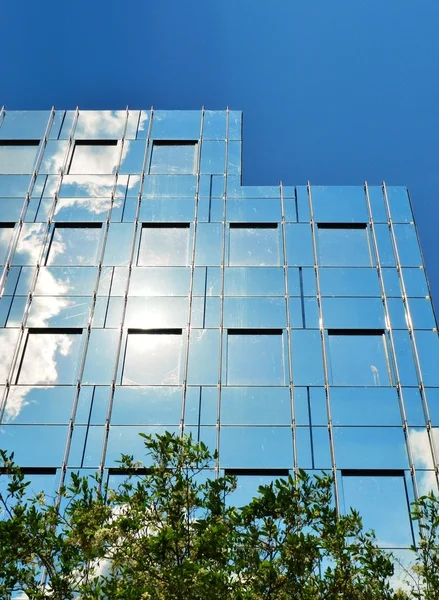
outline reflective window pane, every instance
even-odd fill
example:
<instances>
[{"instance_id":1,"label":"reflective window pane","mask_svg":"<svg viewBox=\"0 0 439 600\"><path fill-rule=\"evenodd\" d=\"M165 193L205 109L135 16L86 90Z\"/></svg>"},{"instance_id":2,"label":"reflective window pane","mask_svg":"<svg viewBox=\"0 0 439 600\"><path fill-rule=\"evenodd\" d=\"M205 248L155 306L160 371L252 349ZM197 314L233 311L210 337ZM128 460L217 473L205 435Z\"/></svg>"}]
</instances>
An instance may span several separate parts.
<instances>
[{"instance_id":1,"label":"reflective window pane","mask_svg":"<svg viewBox=\"0 0 439 600\"><path fill-rule=\"evenodd\" d=\"M381 298L323 298L322 303L323 316L325 327L332 329L383 329L385 325L383 304Z\"/></svg>"},{"instance_id":2,"label":"reflective window pane","mask_svg":"<svg viewBox=\"0 0 439 600\"><path fill-rule=\"evenodd\" d=\"M267 224L263 227L255 227L250 224L237 225L238 224L231 224L230 231L229 266L280 266L281 262L281 255L279 233L277 224Z\"/></svg>"},{"instance_id":3,"label":"reflective window pane","mask_svg":"<svg viewBox=\"0 0 439 600\"><path fill-rule=\"evenodd\" d=\"M404 475L389 476L378 474L374 476L360 475L342 476L342 491L346 513L352 507L360 512L365 530L374 529L379 546L387 548L407 547L413 544L413 539L409 517L409 510Z\"/></svg>"},{"instance_id":4,"label":"reflective window pane","mask_svg":"<svg viewBox=\"0 0 439 600\"><path fill-rule=\"evenodd\" d=\"M391 385L391 380L387 355L386 339L384 334L339 334L335 331L327 335L328 347L329 374L331 385L374 386Z\"/></svg>"},{"instance_id":5,"label":"reflective window pane","mask_svg":"<svg viewBox=\"0 0 439 600\"><path fill-rule=\"evenodd\" d=\"M54 328L71 327L85 327L89 321L91 310L92 297L43 296L33 298L26 323L27 327L50 327Z\"/></svg>"},{"instance_id":6,"label":"reflective window pane","mask_svg":"<svg viewBox=\"0 0 439 600\"><path fill-rule=\"evenodd\" d=\"M73 330L74 332L64 332L60 329L59 332L51 332L45 333L29 332L27 338L23 356L17 378L17 383L24 384L75 384L82 337L82 330Z\"/></svg>"},{"instance_id":7,"label":"reflective window pane","mask_svg":"<svg viewBox=\"0 0 439 600\"><path fill-rule=\"evenodd\" d=\"M285 290L284 271L280 268L267 268L262 267L258 268L226 268L224 274L224 292L226 296L285 296Z\"/></svg>"},{"instance_id":8,"label":"reflective window pane","mask_svg":"<svg viewBox=\"0 0 439 600\"><path fill-rule=\"evenodd\" d=\"M14 230L14 223L0 223L0 264L3 264L6 260L11 241L13 236Z\"/></svg>"},{"instance_id":9,"label":"reflective window pane","mask_svg":"<svg viewBox=\"0 0 439 600\"><path fill-rule=\"evenodd\" d=\"M345 222L364 223L368 221L368 216L365 193L361 186L311 186L311 190L314 218L317 222L336 223Z\"/></svg>"},{"instance_id":10,"label":"reflective window pane","mask_svg":"<svg viewBox=\"0 0 439 600\"><path fill-rule=\"evenodd\" d=\"M160 142L154 141L152 148L150 170L150 174L195 174L196 170L197 154L197 142L179 143Z\"/></svg>"},{"instance_id":11,"label":"reflective window pane","mask_svg":"<svg viewBox=\"0 0 439 600\"><path fill-rule=\"evenodd\" d=\"M323 227L319 225L316 231L319 262L322 266L340 266L344 267L353 266L372 266L368 235L368 230L366 226L362 227L336 226L338 227L327 226Z\"/></svg>"},{"instance_id":12,"label":"reflective window pane","mask_svg":"<svg viewBox=\"0 0 439 600\"><path fill-rule=\"evenodd\" d=\"M46 262L47 265L72 265L91 266L96 264L101 234L101 227L86 227L82 226L74 227L64 227L57 225L54 230Z\"/></svg>"},{"instance_id":13,"label":"reflective window pane","mask_svg":"<svg viewBox=\"0 0 439 600\"><path fill-rule=\"evenodd\" d=\"M122 379L122 383L126 385L152 384L167 385L179 385L181 378L182 331L173 330L163 330L159 333L155 332L128 332Z\"/></svg>"},{"instance_id":14,"label":"reflective window pane","mask_svg":"<svg viewBox=\"0 0 439 600\"><path fill-rule=\"evenodd\" d=\"M286 304L284 298L242 298L227 297L224 301L224 327L277 328L286 328Z\"/></svg>"},{"instance_id":15,"label":"reflective window pane","mask_svg":"<svg viewBox=\"0 0 439 600\"><path fill-rule=\"evenodd\" d=\"M278 388L274 387L268 388L261 388L223 387L221 395L221 424L226 425L289 425L292 419L291 412L291 404L289 388Z\"/></svg>"},{"instance_id":16,"label":"reflective window pane","mask_svg":"<svg viewBox=\"0 0 439 600\"><path fill-rule=\"evenodd\" d=\"M189 293L190 279L190 272L189 268L173 267L162 267L142 268L134 267L131 276L129 292L129 296L185 296Z\"/></svg>"},{"instance_id":17,"label":"reflective window pane","mask_svg":"<svg viewBox=\"0 0 439 600\"><path fill-rule=\"evenodd\" d=\"M229 330L227 336L227 354L226 377L228 385L285 385L286 371L282 330L274 334L257 330L253 331L249 330L242 334L237 330Z\"/></svg>"},{"instance_id":18,"label":"reflective window pane","mask_svg":"<svg viewBox=\"0 0 439 600\"><path fill-rule=\"evenodd\" d=\"M290 427L230 427L222 426L220 432L220 467L225 468L241 468L249 469L253 468L264 469L274 468L279 469L292 468L293 464L292 439L292 432Z\"/></svg>"},{"instance_id":19,"label":"reflective window pane","mask_svg":"<svg viewBox=\"0 0 439 600\"><path fill-rule=\"evenodd\" d=\"M3 423L30 424L68 424L72 412L75 390L75 386L38 387L16 386L11 386L6 403Z\"/></svg>"},{"instance_id":20,"label":"reflective window pane","mask_svg":"<svg viewBox=\"0 0 439 600\"><path fill-rule=\"evenodd\" d=\"M0 129L0 139L6 140L17 139L42 139L49 121L50 114L50 110L30 111L7 111Z\"/></svg>"},{"instance_id":21,"label":"reflective window pane","mask_svg":"<svg viewBox=\"0 0 439 600\"><path fill-rule=\"evenodd\" d=\"M12 144L0 142L0 174L31 174L33 171L38 150L38 143L25 142L21 144L14 143Z\"/></svg>"},{"instance_id":22,"label":"reflective window pane","mask_svg":"<svg viewBox=\"0 0 439 600\"><path fill-rule=\"evenodd\" d=\"M404 433L402 427L333 427L336 464L338 468L345 469L409 469Z\"/></svg>"},{"instance_id":23,"label":"reflective window pane","mask_svg":"<svg viewBox=\"0 0 439 600\"><path fill-rule=\"evenodd\" d=\"M112 424L117 425L137 425L143 423L149 425L178 425L181 419L182 401L182 389L178 387L126 387L122 386L115 389L112 411Z\"/></svg>"},{"instance_id":24,"label":"reflective window pane","mask_svg":"<svg viewBox=\"0 0 439 600\"><path fill-rule=\"evenodd\" d=\"M190 231L189 224L174 224L167 226L162 226L158 227L147 224L143 224L140 241L137 263L138 266L185 266L189 264L189 251Z\"/></svg>"},{"instance_id":25,"label":"reflective window pane","mask_svg":"<svg viewBox=\"0 0 439 600\"><path fill-rule=\"evenodd\" d=\"M377 270L372 268L319 268L319 275L322 296L332 296L363 297L374 296L381 297L381 292Z\"/></svg>"},{"instance_id":26,"label":"reflective window pane","mask_svg":"<svg viewBox=\"0 0 439 600\"><path fill-rule=\"evenodd\" d=\"M108 174L115 173L119 158L120 152L120 146L121 142L117 142L116 140L105 143L101 142L95 143L88 140L83 142L76 142L73 151L73 153L69 168L69 174Z\"/></svg>"}]
</instances>

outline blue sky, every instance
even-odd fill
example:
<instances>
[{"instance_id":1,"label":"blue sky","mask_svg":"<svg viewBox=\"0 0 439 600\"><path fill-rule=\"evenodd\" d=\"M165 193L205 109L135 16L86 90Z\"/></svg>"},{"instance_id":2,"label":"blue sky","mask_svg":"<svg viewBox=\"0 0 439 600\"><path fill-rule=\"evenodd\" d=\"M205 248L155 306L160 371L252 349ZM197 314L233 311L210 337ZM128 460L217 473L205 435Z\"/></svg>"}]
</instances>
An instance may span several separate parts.
<instances>
[{"instance_id":1,"label":"blue sky","mask_svg":"<svg viewBox=\"0 0 439 600\"><path fill-rule=\"evenodd\" d=\"M20 3L10 0L2 6L2 64L0 74L0 103L11 109L25 108L106 108L143 107L170 108L231 108L244 110L244 184L304 184L308 178L315 184L377 184L384 178L389 184L406 184L410 190L433 294L439 306L439 264L437 260L439 171L438 167L439 103L438 59L439 55L439 2L435 0L320 0L264 0L159 0L133 0L129 2L78 0L74 3L25 0Z\"/></svg>"}]
</instances>

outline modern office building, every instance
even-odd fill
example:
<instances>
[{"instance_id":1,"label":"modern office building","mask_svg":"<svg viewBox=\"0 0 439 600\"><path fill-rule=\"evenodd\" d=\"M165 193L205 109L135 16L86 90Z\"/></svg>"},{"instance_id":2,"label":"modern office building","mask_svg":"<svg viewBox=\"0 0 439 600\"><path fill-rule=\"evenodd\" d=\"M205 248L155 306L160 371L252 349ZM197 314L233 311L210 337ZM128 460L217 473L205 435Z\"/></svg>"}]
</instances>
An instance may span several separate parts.
<instances>
[{"instance_id":1,"label":"modern office building","mask_svg":"<svg viewBox=\"0 0 439 600\"><path fill-rule=\"evenodd\" d=\"M230 470L240 476L236 502L248 499L260 484L298 468L315 472L331 469L336 477L335 497L341 512L354 505L363 515L366 527L374 527L382 547L404 550L416 535L409 518L409 502L418 495L435 488L439 453L439 347L437 329L409 199L405 187L359 185L355 187L292 186L246 187L241 184L241 112L229 111L51 111L0 113L0 447L15 451L16 460L27 472L35 489L53 490L71 469L85 473L103 469L105 476L117 478L117 462L122 452L143 459L143 444L138 432L185 431L219 451L219 462L211 469Z\"/></svg>"}]
</instances>

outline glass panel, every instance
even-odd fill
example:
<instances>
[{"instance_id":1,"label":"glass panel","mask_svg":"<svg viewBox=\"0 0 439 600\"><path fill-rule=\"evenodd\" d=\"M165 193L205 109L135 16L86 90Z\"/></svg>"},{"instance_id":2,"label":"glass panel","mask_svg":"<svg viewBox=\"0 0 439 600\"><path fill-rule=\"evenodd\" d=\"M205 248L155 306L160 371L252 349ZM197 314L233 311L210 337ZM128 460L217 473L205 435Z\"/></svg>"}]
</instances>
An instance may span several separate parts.
<instances>
[{"instance_id":1,"label":"glass panel","mask_svg":"<svg viewBox=\"0 0 439 600\"><path fill-rule=\"evenodd\" d=\"M201 121L201 111L197 110L187 110L183 111L175 110L168 111L164 110L154 110L151 137L155 140L159 139L164 140L196 140L200 137Z\"/></svg>"},{"instance_id":2,"label":"glass panel","mask_svg":"<svg viewBox=\"0 0 439 600\"><path fill-rule=\"evenodd\" d=\"M22 144L2 144L0 141L0 174L31 174L33 171L38 150L38 144L30 144L26 143Z\"/></svg>"},{"instance_id":3,"label":"glass panel","mask_svg":"<svg viewBox=\"0 0 439 600\"><path fill-rule=\"evenodd\" d=\"M66 442L69 429L65 426L49 425L45 426L41 425L4 425L0 430L0 447L14 452L14 460L22 467L55 467L62 464ZM46 442L50 439L50 444Z\"/></svg>"},{"instance_id":4,"label":"glass panel","mask_svg":"<svg viewBox=\"0 0 439 600\"><path fill-rule=\"evenodd\" d=\"M68 424L72 411L73 401L75 394L75 387L71 386L41 387L37 388L21 386L11 386L5 408L3 423L30 424Z\"/></svg>"},{"instance_id":5,"label":"glass panel","mask_svg":"<svg viewBox=\"0 0 439 600\"><path fill-rule=\"evenodd\" d=\"M176 224L162 227L154 227L144 224L141 231L141 236L137 264L139 266L185 266L189 264L189 249L190 229L188 223L181 227Z\"/></svg>"},{"instance_id":6,"label":"glass panel","mask_svg":"<svg viewBox=\"0 0 439 600\"><path fill-rule=\"evenodd\" d=\"M26 327L85 327L90 319L92 297L76 297L42 296L33 298L26 323Z\"/></svg>"},{"instance_id":7,"label":"glass panel","mask_svg":"<svg viewBox=\"0 0 439 600\"><path fill-rule=\"evenodd\" d=\"M6 260L11 241L13 237L14 231L14 223L6 223L8 224L3 223L4 224L0 224L0 263L4 263Z\"/></svg>"},{"instance_id":8,"label":"glass panel","mask_svg":"<svg viewBox=\"0 0 439 600\"><path fill-rule=\"evenodd\" d=\"M409 425L420 426L424 426L426 422L420 390L417 388L408 388L406 387L402 389L402 393L404 402L406 417ZM430 390L426 390L429 406L430 408ZM434 419L430 410L430 416L432 420L432 424L435 425Z\"/></svg>"},{"instance_id":9,"label":"glass panel","mask_svg":"<svg viewBox=\"0 0 439 600\"><path fill-rule=\"evenodd\" d=\"M75 139L117 139L122 137L127 118L127 112L124 110L107 111L103 110L96 111L90 110L80 111L75 131ZM63 126L60 136L61 140L67 138L69 134L69 127ZM67 111L66 122L68 113L74 113L74 111Z\"/></svg>"},{"instance_id":10,"label":"glass panel","mask_svg":"<svg viewBox=\"0 0 439 600\"><path fill-rule=\"evenodd\" d=\"M109 433L107 449L105 462L108 467L117 467L120 465L115 461L120 461L122 453L126 455L132 455L136 461L141 461L147 466L152 463L145 454L144 439L139 435L140 433L148 435L164 434L166 430L172 433L178 433L178 427L166 426L167 427L153 426L115 426L111 425Z\"/></svg>"},{"instance_id":11,"label":"glass panel","mask_svg":"<svg viewBox=\"0 0 439 600\"><path fill-rule=\"evenodd\" d=\"M204 141L201 148L201 165L200 170L201 174L224 174L226 167L225 163L226 149L226 145L224 141Z\"/></svg>"},{"instance_id":12,"label":"glass panel","mask_svg":"<svg viewBox=\"0 0 439 600\"><path fill-rule=\"evenodd\" d=\"M240 140L242 133L242 111L229 111L228 124L228 136L229 140Z\"/></svg>"},{"instance_id":13,"label":"glass panel","mask_svg":"<svg viewBox=\"0 0 439 600\"><path fill-rule=\"evenodd\" d=\"M220 265L222 262L223 238L223 225L219 223L198 223L197 227L195 259L195 265L211 266L216 265Z\"/></svg>"},{"instance_id":14,"label":"glass panel","mask_svg":"<svg viewBox=\"0 0 439 600\"><path fill-rule=\"evenodd\" d=\"M235 490L225 501L232 506L240 507L249 503L253 498L258 496L258 487L268 485L280 477L267 475L244 475L242 476L238 476L237 481L237 486Z\"/></svg>"},{"instance_id":15,"label":"glass panel","mask_svg":"<svg viewBox=\"0 0 439 600\"><path fill-rule=\"evenodd\" d=\"M383 304L381 298L322 298L322 304L323 314L325 327L332 329L364 329L368 328L373 329L383 329L385 325Z\"/></svg>"},{"instance_id":16,"label":"glass panel","mask_svg":"<svg viewBox=\"0 0 439 600\"><path fill-rule=\"evenodd\" d=\"M18 329L4 330L0 330L0 383L5 383L8 376L11 365L14 355L14 350L20 333Z\"/></svg>"},{"instance_id":17,"label":"glass panel","mask_svg":"<svg viewBox=\"0 0 439 600\"><path fill-rule=\"evenodd\" d=\"M414 225L400 224L395 224L394 228L400 263L403 266L407 267L411 266L415 267L423 264L420 252L416 231Z\"/></svg>"},{"instance_id":18,"label":"glass panel","mask_svg":"<svg viewBox=\"0 0 439 600\"><path fill-rule=\"evenodd\" d=\"M190 279L190 269L181 267L147 268L133 267L130 283L129 296L185 296L189 293Z\"/></svg>"},{"instance_id":19,"label":"glass panel","mask_svg":"<svg viewBox=\"0 0 439 600\"><path fill-rule=\"evenodd\" d=\"M324 385L323 362L321 334L318 330L292 330L291 337L293 380L294 384L299 386L306 385L315 385L319 386Z\"/></svg>"},{"instance_id":20,"label":"glass panel","mask_svg":"<svg viewBox=\"0 0 439 600\"><path fill-rule=\"evenodd\" d=\"M436 327L436 324L432 306L430 299L422 298L410 298L409 303L410 313L412 324L415 329L432 329Z\"/></svg>"},{"instance_id":21,"label":"glass panel","mask_svg":"<svg viewBox=\"0 0 439 600\"><path fill-rule=\"evenodd\" d=\"M78 265L91 266L96 264L101 234L101 227L62 227L58 224L54 230L46 262L47 265Z\"/></svg>"},{"instance_id":22,"label":"glass panel","mask_svg":"<svg viewBox=\"0 0 439 600\"><path fill-rule=\"evenodd\" d=\"M160 333L141 332L137 333L129 332L128 335L122 379L122 383L128 385L132 384L137 385L141 384L177 385L181 384L181 365L182 337L181 330L177 333L170 329L168 334L165 330Z\"/></svg>"},{"instance_id":23,"label":"glass panel","mask_svg":"<svg viewBox=\"0 0 439 600\"><path fill-rule=\"evenodd\" d=\"M384 386L391 385L391 381L387 357L385 334L367 335L356 334L352 335L340 334L329 334L327 338L329 350L328 357L329 378L332 385L351 386Z\"/></svg>"},{"instance_id":24,"label":"glass panel","mask_svg":"<svg viewBox=\"0 0 439 600\"><path fill-rule=\"evenodd\" d=\"M27 192L30 182L30 175L0 175L0 197L20 197L24 198Z\"/></svg>"},{"instance_id":25,"label":"glass panel","mask_svg":"<svg viewBox=\"0 0 439 600\"><path fill-rule=\"evenodd\" d=\"M217 111L205 110L204 114L203 131L203 140L224 140L226 136L226 111Z\"/></svg>"},{"instance_id":26,"label":"glass panel","mask_svg":"<svg viewBox=\"0 0 439 600\"><path fill-rule=\"evenodd\" d=\"M176 175L168 176L164 175L158 176L150 175L145 177L143 192L143 198L174 198L178 197L182 198L186 198L190 197L195 198L196 188L196 177L189 175Z\"/></svg>"},{"instance_id":27,"label":"glass panel","mask_svg":"<svg viewBox=\"0 0 439 600\"><path fill-rule=\"evenodd\" d=\"M92 329L90 335L82 379L82 383L107 384L112 383L115 369L115 361L118 348L118 341L120 334L119 330L115 329L105 329L107 330Z\"/></svg>"},{"instance_id":28,"label":"glass panel","mask_svg":"<svg viewBox=\"0 0 439 600\"><path fill-rule=\"evenodd\" d=\"M439 373L437 361L437 357L439 356L439 342L438 333L435 331L416 331L416 342L422 374L423 382L425 386L439 386Z\"/></svg>"},{"instance_id":29,"label":"glass panel","mask_svg":"<svg viewBox=\"0 0 439 600\"><path fill-rule=\"evenodd\" d=\"M354 297L359 296L363 297L374 296L381 297L381 293L378 275L376 269L370 268L320 268L319 273L321 292L323 296L347 296Z\"/></svg>"},{"instance_id":30,"label":"glass panel","mask_svg":"<svg viewBox=\"0 0 439 600\"><path fill-rule=\"evenodd\" d=\"M226 375L227 385L285 385L286 373L282 333L278 334L264 334L258 330L244 334L234 330L229 330L227 337L227 354Z\"/></svg>"},{"instance_id":31,"label":"glass panel","mask_svg":"<svg viewBox=\"0 0 439 600\"><path fill-rule=\"evenodd\" d=\"M345 469L409 469L404 434L402 427L333 427L337 468Z\"/></svg>"},{"instance_id":32,"label":"glass panel","mask_svg":"<svg viewBox=\"0 0 439 600\"><path fill-rule=\"evenodd\" d=\"M192 329L190 335L188 373L187 377L189 384L210 385L218 384L219 372L219 329Z\"/></svg>"},{"instance_id":33,"label":"glass panel","mask_svg":"<svg viewBox=\"0 0 439 600\"><path fill-rule=\"evenodd\" d=\"M185 423L191 424L210 425L216 425L218 419L217 415L218 401L218 387L207 387L188 387L186 396L185 411Z\"/></svg>"},{"instance_id":34,"label":"glass panel","mask_svg":"<svg viewBox=\"0 0 439 600\"><path fill-rule=\"evenodd\" d=\"M111 223L109 229L105 249L103 264L108 265L113 265L124 266L129 264L131 254L134 231L134 227L132 223Z\"/></svg>"},{"instance_id":35,"label":"glass panel","mask_svg":"<svg viewBox=\"0 0 439 600\"><path fill-rule=\"evenodd\" d=\"M287 261L290 266L314 266L314 255L311 229L309 224L300 224L289 224L285 225L287 253Z\"/></svg>"},{"instance_id":36,"label":"glass panel","mask_svg":"<svg viewBox=\"0 0 439 600\"><path fill-rule=\"evenodd\" d=\"M416 268L403 268L402 272L403 272L404 283L408 296L415 296L424 297L429 295L428 287L424 269Z\"/></svg>"},{"instance_id":37,"label":"glass panel","mask_svg":"<svg viewBox=\"0 0 439 600\"><path fill-rule=\"evenodd\" d=\"M177 222L185 222L192 221L194 217L195 203L192 198L162 198L160 199L144 199L140 206L139 221L163 223ZM127 220L134 221L135 211L135 205L132 214L128 215L126 206L125 208L123 220Z\"/></svg>"},{"instance_id":38,"label":"glass panel","mask_svg":"<svg viewBox=\"0 0 439 600\"><path fill-rule=\"evenodd\" d=\"M408 433L409 440L414 466L418 469L434 469L433 452L429 439L427 430L424 426L423 428L409 428ZM433 440L434 441L434 437L435 428L431 429Z\"/></svg>"},{"instance_id":39,"label":"glass panel","mask_svg":"<svg viewBox=\"0 0 439 600\"><path fill-rule=\"evenodd\" d=\"M418 381L412 349L412 343L408 331L398 330L393 330L393 337L395 349L396 359L398 366L400 381L401 385L413 386L418 386Z\"/></svg>"},{"instance_id":40,"label":"glass panel","mask_svg":"<svg viewBox=\"0 0 439 600\"><path fill-rule=\"evenodd\" d=\"M261 267L257 268L225 268L224 275L224 292L226 296L285 296L285 290L284 272L282 268L268 268Z\"/></svg>"},{"instance_id":41,"label":"glass panel","mask_svg":"<svg viewBox=\"0 0 439 600\"><path fill-rule=\"evenodd\" d=\"M68 148L68 141L48 140L46 145L41 163L39 169L38 168L40 174L60 174L63 168Z\"/></svg>"},{"instance_id":42,"label":"glass panel","mask_svg":"<svg viewBox=\"0 0 439 600\"><path fill-rule=\"evenodd\" d=\"M400 279L396 268L383 268L381 272L384 282L385 292L388 297L401 297L401 292ZM416 269L407 269L405 270L416 271ZM418 295L417 293L412 295Z\"/></svg>"},{"instance_id":43,"label":"glass panel","mask_svg":"<svg viewBox=\"0 0 439 600\"><path fill-rule=\"evenodd\" d=\"M279 198L271 198L269 199L228 199L226 203L227 220L233 222L247 222L260 223L277 221L281 222L281 207Z\"/></svg>"},{"instance_id":44,"label":"glass panel","mask_svg":"<svg viewBox=\"0 0 439 600\"><path fill-rule=\"evenodd\" d=\"M368 215L366 203L365 193L362 187L358 186L332 186L328 187L324 186L312 186L311 189L314 217L317 222L329 222L336 223L345 222L364 223L368 221Z\"/></svg>"},{"instance_id":45,"label":"glass panel","mask_svg":"<svg viewBox=\"0 0 439 600\"><path fill-rule=\"evenodd\" d=\"M238 298L228 297L224 299L224 327L244 327L257 328L261 327L268 328L286 328L286 304L284 298Z\"/></svg>"},{"instance_id":46,"label":"glass panel","mask_svg":"<svg viewBox=\"0 0 439 600\"><path fill-rule=\"evenodd\" d=\"M197 152L197 142L192 142L184 144L180 143L161 143L153 142L150 169L150 174L196 174Z\"/></svg>"},{"instance_id":47,"label":"glass panel","mask_svg":"<svg viewBox=\"0 0 439 600\"><path fill-rule=\"evenodd\" d=\"M23 198L0 198L0 215L4 222L14 222L19 220L23 207ZM0 261L2 260L0 257ZM0 238L1 240L1 233Z\"/></svg>"},{"instance_id":48,"label":"glass panel","mask_svg":"<svg viewBox=\"0 0 439 600\"><path fill-rule=\"evenodd\" d=\"M108 174L115 173L119 158L121 142L112 142L109 144L97 144L92 142L80 143L75 143L72 157L69 168L69 174Z\"/></svg>"},{"instance_id":49,"label":"glass panel","mask_svg":"<svg viewBox=\"0 0 439 600\"><path fill-rule=\"evenodd\" d=\"M17 377L17 383L34 385L43 384L72 384L76 382L78 361L81 346L82 330L72 333L60 332L41 333L29 332L27 339L23 357Z\"/></svg>"},{"instance_id":50,"label":"glass panel","mask_svg":"<svg viewBox=\"0 0 439 600\"><path fill-rule=\"evenodd\" d=\"M346 512L352 507L361 513L364 530L374 529L380 547L390 548L409 546L414 543L411 528L404 476L388 476L384 475L372 476L342 476L342 492Z\"/></svg>"},{"instance_id":51,"label":"glass panel","mask_svg":"<svg viewBox=\"0 0 439 600\"><path fill-rule=\"evenodd\" d=\"M342 266L346 267L353 266L372 266L367 227L353 228L347 227L317 227L316 231L319 261L322 266Z\"/></svg>"},{"instance_id":52,"label":"glass panel","mask_svg":"<svg viewBox=\"0 0 439 600\"><path fill-rule=\"evenodd\" d=\"M395 388L342 388L332 387L330 396L332 417L334 425L367 425L396 426L402 424L401 415L397 392Z\"/></svg>"},{"instance_id":53,"label":"glass panel","mask_svg":"<svg viewBox=\"0 0 439 600\"><path fill-rule=\"evenodd\" d=\"M36 265L40 260L40 255L45 235L45 225L41 224L32 224L24 223L20 233L17 246L14 254L13 261L14 265Z\"/></svg>"},{"instance_id":54,"label":"glass panel","mask_svg":"<svg viewBox=\"0 0 439 600\"><path fill-rule=\"evenodd\" d=\"M119 171L120 174L124 174L141 173L143 164L146 147L145 141L124 140L123 149Z\"/></svg>"},{"instance_id":55,"label":"glass panel","mask_svg":"<svg viewBox=\"0 0 439 600\"><path fill-rule=\"evenodd\" d=\"M125 326L129 327L146 328L156 327L163 328L171 328L175 327L179 328L186 327L188 319L188 313L189 303L187 297L151 297L147 298L137 297L128 297L127 310L125 320Z\"/></svg>"},{"instance_id":56,"label":"glass panel","mask_svg":"<svg viewBox=\"0 0 439 600\"><path fill-rule=\"evenodd\" d=\"M101 222L106 220L111 206L111 200L108 198L60 198L56 204L53 216L54 222L72 222L76 223L81 222L85 223L90 222ZM52 199L43 199L37 214L37 221L46 221L49 216L52 205ZM121 206L122 202L120 199L113 202L115 207Z\"/></svg>"},{"instance_id":57,"label":"glass panel","mask_svg":"<svg viewBox=\"0 0 439 600\"><path fill-rule=\"evenodd\" d=\"M409 223L413 222L413 217L410 205L408 193L406 188L402 186L392 186L386 188L390 211L391 218L394 223Z\"/></svg>"},{"instance_id":58,"label":"glass panel","mask_svg":"<svg viewBox=\"0 0 439 600\"><path fill-rule=\"evenodd\" d=\"M114 190L114 196L118 198L124 197L127 189L128 177L123 175L119 177L116 185L116 179L114 175L65 175L61 186L59 196L68 198L75 197L110 197ZM55 189L46 188L45 195L49 195L54 193ZM54 183L57 183L57 177Z\"/></svg>"},{"instance_id":59,"label":"glass panel","mask_svg":"<svg viewBox=\"0 0 439 600\"><path fill-rule=\"evenodd\" d=\"M176 425L180 424L182 405L182 389L178 387L161 387L157 388L139 387L116 387L114 396L111 419L113 425L143 424Z\"/></svg>"},{"instance_id":60,"label":"glass panel","mask_svg":"<svg viewBox=\"0 0 439 600\"><path fill-rule=\"evenodd\" d=\"M382 186L368 186L368 191L371 208L373 219L375 223L387 223L388 221L387 213L382 190Z\"/></svg>"},{"instance_id":61,"label":"glass panel","mask_svg":"<svg viewBox=\"0 0 439 600\"><path fill-rule=\"evenodd\" d=\"M386 267L392 267L396 266L395 258L392 241L388 225L380 224L375 224L375 234L377 242L378 247L379 259L381 266Z\"/></svg>"},{"instance_id":62,"label":"glass panel","mask_svg":"<svg viewBox=\"0 0 439 600\"><path fill-rule=\"evenodd\" d=\"M274 387L266 388L261 388L253 387L249 388L235 387L223 387L221 394L221 423L224 425L287 425L291 424L292 417L291 412L291 404L289 392L289 388L278 388Z\"/></svg>"},{"instance_id":63,"label":"glass panel","mask_svg":"<svg viewBox=\"0 0 439 600\"><path fill-rule=\"evenodd\" d=\"M279 266L281 263L281 253L279 239L279 233L277 225L270 225L267 227L253 227L249 224L248 226L238 227L230 226L230 235L229 262L230 266Z\"/></svg>"},{"instance_id":64,"label":"glass panel","mask_svg":"<svg viewBox=\"0 0 439 600\"><path fill-rule=\"evenodd\" d=\"M97 273L97 268L93 267L41 267L39 273L35 287L34 296L79 296L92 295L96 281ZM17 293L26 294L29 290L27 282L23 277L24 268L17 289Z\"/></svg>"},{"instance_id":65,"label":"glass panel","mask_svg":"<svg viewBox=\"0 0 439 600\"><path fill-rule=\"evenodd\" d=\"M6 140L9 139L42 139L49 121L50 111L46 110L33 110L31 111L7 111L0 129L0 139Z\"/></svg>"},{"instance_id":66,"label":"glass panel","mask_svg":"<svg viewBox=\"0 0 439 600\"><path fill-rule=\"evenodd\" d=\"M220 432L220 467L225 468L252 468L265 469L274 468L278 469L289 468L293 467L292 435L291 428L287 427L226 427L222 426Z\"/></svg>"}]
</instances>

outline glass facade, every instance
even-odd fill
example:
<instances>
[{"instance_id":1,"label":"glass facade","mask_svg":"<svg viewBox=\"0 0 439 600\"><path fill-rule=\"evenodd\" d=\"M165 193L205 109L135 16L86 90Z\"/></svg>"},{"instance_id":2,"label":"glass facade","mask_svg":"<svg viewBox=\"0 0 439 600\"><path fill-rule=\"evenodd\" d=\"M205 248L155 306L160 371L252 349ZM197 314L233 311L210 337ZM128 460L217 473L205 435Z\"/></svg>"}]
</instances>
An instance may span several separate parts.
<instances>
[{"instance_id":1,"label":"glass facade","mask_svg":"<svg viewBox=\"0 0 439 600\"><path fill-rule=\"evenodd\" d=\"M0 125L0 447L13 450L20 465L32 478L32 488L54 490L72 469L115 477L121 452L143 459L143 443L138 432L187 432L219 452L216 473L226 470L238 476L237 503L248 500L260 484L299 468L331 471L335 477L335 501L341 511L358 508L384 548L408 548L417 532L409 518L409 501L437 486L439 446L439 340L408 193L404 187L241 186L241 113L236 111L75 111L2 112Z\"/></svg>"}]
</instances>

